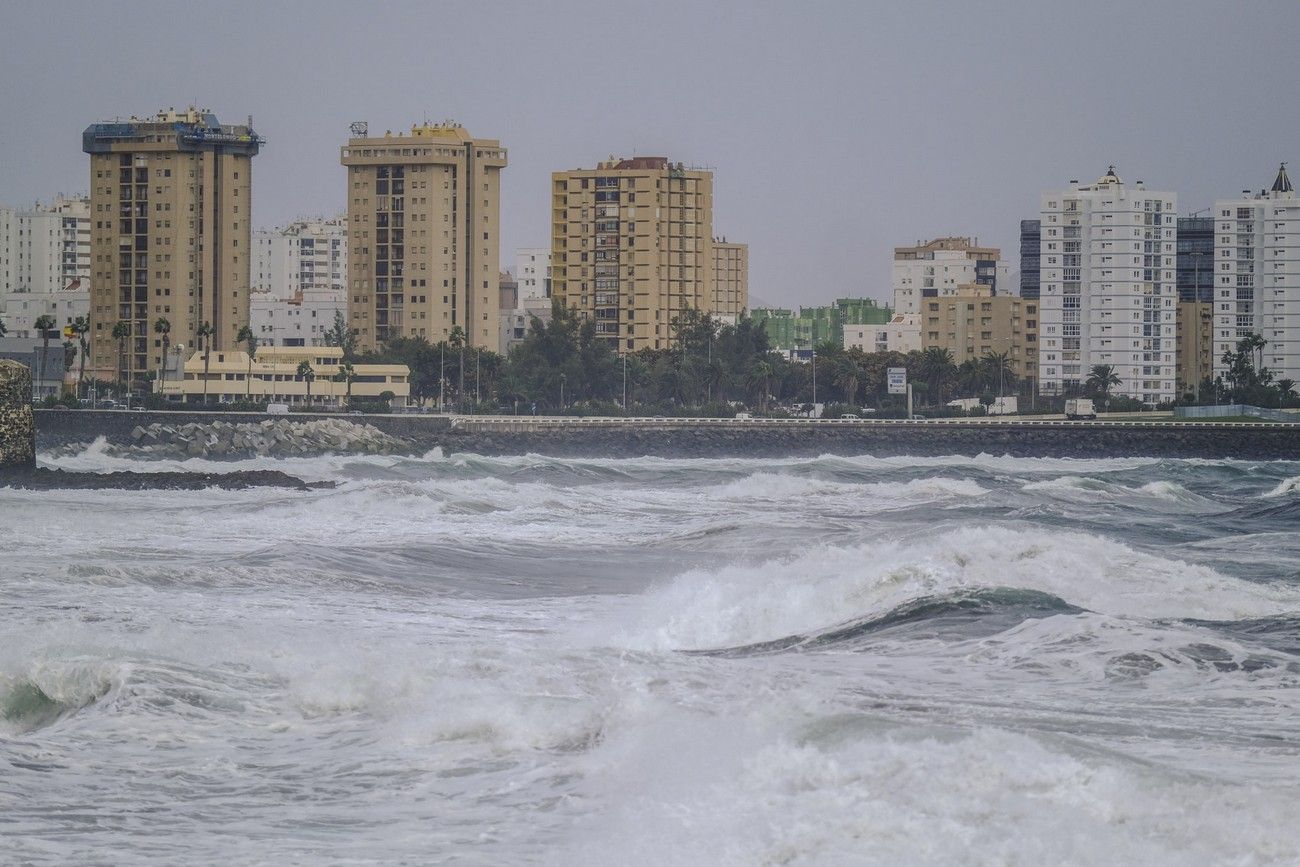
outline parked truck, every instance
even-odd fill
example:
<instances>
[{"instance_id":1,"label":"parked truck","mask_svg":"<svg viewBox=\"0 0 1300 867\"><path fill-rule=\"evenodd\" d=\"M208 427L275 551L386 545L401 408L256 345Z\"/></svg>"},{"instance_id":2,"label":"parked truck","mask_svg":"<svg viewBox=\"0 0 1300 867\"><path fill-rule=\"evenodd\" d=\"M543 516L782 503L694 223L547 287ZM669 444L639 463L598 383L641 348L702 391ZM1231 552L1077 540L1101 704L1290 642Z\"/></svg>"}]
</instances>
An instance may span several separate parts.
<instances>
[{"instance_id":1,"label":"parked truck","mask_svg":"<svg viewBox=\"0 0 1300 867\"><path fill-rule=\"evenodd\" d=\"M988 415L1010 415L1018 413L1018 396L1005 396L997 398L988 406L987 411Z\"/></svg>"},{"instance_id":2,"label":"parked truck","mask_svg":"<svg viewBox=\"0 0 1300 867\"><path fill-rule=\"evenodd\" d=\"M1096 419L1097 415L1092 399L1068 399L1065 405L1065 412L1066 418L1070 420L1091 419Z\"/></svg>"}]
</instances>

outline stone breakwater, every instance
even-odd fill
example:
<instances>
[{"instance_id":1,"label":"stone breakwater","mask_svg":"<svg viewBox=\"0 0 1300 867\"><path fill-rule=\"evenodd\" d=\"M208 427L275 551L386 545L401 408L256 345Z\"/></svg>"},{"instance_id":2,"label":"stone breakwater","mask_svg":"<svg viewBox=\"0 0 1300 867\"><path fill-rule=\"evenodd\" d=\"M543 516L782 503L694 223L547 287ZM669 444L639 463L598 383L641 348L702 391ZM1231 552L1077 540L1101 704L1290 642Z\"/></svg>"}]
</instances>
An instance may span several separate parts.
<instances>
[{"instance_id":1,"label":"stone breakwater","mask_svg":"<svg viewBox=\"0 0 1300 867\"><path fill-rule=\"evenodd\" d=\"M359 454L390 454L411 452L411 445L406 440L387 434L370 424L358 424L338 418L299 420L282 418L248 422L233 422L222 419L174 424L159 422L133 427L126 442L108 441L106 452L113 455L148 459L187 458L235 459L253 457L292 457L336 453ZM65 444L54 453L74 452L86 447L85 442Z\"/></svg>"},{"instance_id":2,"label":"stone breakwater","mask_svg":"<svg viewBox=\"0 0 1300 867\"><path fill-rule=\"evenodd\" d=\"M32 383L30 370L26 366L10 360L0 360L0 475L29 472L35 465L35 430L31 396Z\"/></svg>"},{"instance_id":3,"label":"stone breakwater","mask_svg":"<svg viewBox=\"0 0 1300 867\"><path fill-rule=\"evenodd\" d=\"M424 453L438 446L446 453L467 452L488 455L546 454L561 457L782 457L823 455L929 456L994 454L1018 457L1100 457L1123 456L1263 460L1300 460L1300 425L1282 425L1088 421L1037 426L1010 422L878 422L851 424L809 422L715 425L675 420L594 425L576 420L553 427L530 423L527 419L497 420L415 415L378 415L316 418L297 414L275 418L273 424L302 429L331 420L375 430L391 438L390 453ZM136 429L206 427L216 424L259 428L270 420L263 414L37 410L37 446L44 452L81 448L102 435L111 448L127 447L125 454L148 455L141 449L158 443L131 438ZM362 451L332 436L318 447L321 452ZM219 457L205 439L200 447L208 457ZM189 456L186 452L153 450L159 456ZM265 454L285 455L304 454L289 449L270 451ZM228 451L225 458L259 453Z\"/></svg>"}]
</instances>

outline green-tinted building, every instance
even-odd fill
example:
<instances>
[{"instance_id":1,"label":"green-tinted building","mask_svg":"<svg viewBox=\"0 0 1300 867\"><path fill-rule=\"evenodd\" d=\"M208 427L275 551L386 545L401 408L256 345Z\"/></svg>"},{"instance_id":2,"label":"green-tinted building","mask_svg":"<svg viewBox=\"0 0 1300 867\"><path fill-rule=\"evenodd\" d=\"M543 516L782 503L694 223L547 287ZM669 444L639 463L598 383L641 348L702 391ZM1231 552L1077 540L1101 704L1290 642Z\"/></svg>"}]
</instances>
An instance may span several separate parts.
<instances>
[{"instance_id":1,"label":"green-tinted building","mask_svg":"<svg viewBox=\"0 0 1300 867\"><path fill-rule=\"evenodd\" d=\"M886 324L893 312L870 298L840 298L832 305L800 308L797 316L791 309L775 308L756 308L751 311L752 318L763 325L773 348L778 350L809 349L823 342L831 342L838 347L843 347L843 325Z\"/></svg>"}]
</instances>

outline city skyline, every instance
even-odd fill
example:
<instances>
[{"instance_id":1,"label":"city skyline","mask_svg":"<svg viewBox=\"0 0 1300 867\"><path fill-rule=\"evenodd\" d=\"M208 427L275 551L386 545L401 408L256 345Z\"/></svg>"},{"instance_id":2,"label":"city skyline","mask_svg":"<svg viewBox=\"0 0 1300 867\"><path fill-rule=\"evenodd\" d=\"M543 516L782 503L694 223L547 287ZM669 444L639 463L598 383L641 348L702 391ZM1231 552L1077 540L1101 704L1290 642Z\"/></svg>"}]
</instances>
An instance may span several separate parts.
<instances>
[{"instance_id":1,"label":"city skyline","mask_svg":"<svg viewBox=\"0 0 1300 867\"><path fill-rule=\"evenodd\" d=\"M0 201L14 205L90 186L78 136L87 123L194 103L233 123L250 115L267 142L254 171L254 227L273 226L310 214L332 215L346 209L345 177L336 157L353 120L368 120L372 132L453 118L478 135L500 139L512 154L502 181L502 266L512 250L546 243L549 175L616 156L657 155L714 169L717 195L714 231L750 244L751 302L795 306L851 294L888 298L890 250L923 237L970 235L1014 258L1020 219L1036 217L1039 192L1100 175L1112 163L1124 176L1179 193L1180 214L1213 207L1215 200L1265 186L1300 134L1300 118L1275 106L1298 66L1287 36L1300 24L1300 8L1276 2L1235 9L1236 28L1217 28L1210 4L1090 5L1086 10L1025 3L975 11L946 4L879 10L830 3L810 13L782 7L724 6L708 17L685 5L647 10L571 3L497 13L391 4L361 18L342 5L320 13L355 21L297 45L295 9L243 5L162 15L163 5L135 4L127 11L77 5L75 16L13 6L1 42L12 79L32 82L1 94ZM156 49L101 75L99 43L129 43L143 25ZM556 51L566 33L609 33L576 56ZM1076 53L1072 63L1049 62L1065 48ZM36 78L16 73L40 65ZM978 20L983 38L968 38Z\"/></svg>"}]
</instances>

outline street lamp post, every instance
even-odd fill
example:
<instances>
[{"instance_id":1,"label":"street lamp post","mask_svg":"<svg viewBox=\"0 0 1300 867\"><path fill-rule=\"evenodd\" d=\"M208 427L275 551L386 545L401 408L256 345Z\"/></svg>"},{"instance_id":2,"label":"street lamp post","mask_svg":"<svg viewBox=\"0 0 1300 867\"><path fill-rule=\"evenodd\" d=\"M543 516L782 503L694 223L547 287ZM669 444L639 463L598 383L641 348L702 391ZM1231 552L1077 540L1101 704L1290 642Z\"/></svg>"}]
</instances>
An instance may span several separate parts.
<instances>
[{"instance_id":1,"label":"street lamp post","mask_svg":"<svg viewBox=\"0 0 1300 867\"><path fill-rule=\"evenodd\" d=\"M627 353L624 352L622 361L623 363L623 381L622 398L623 410L626 415L628 409L627 400Z\"/></svg>"},{"instance_id":2,"label":"street lamp post","mask_svg":"<svg viewBox=\"0 0 1300 867\"><path fill-rule=\"evenodd\" d=\"M565 373L560 373L560 414L563 414L565 405L565 387L567 376Z\"/></svg>"}]
</instances>

